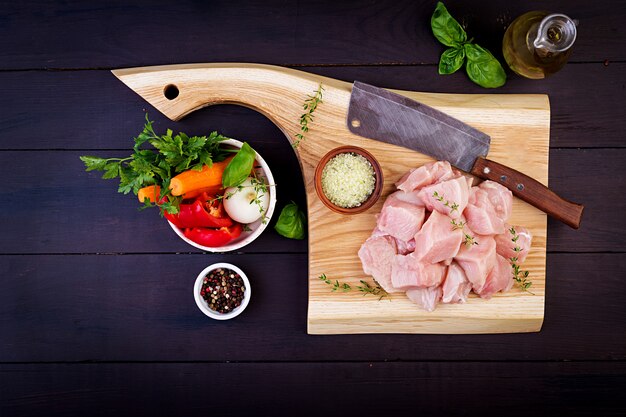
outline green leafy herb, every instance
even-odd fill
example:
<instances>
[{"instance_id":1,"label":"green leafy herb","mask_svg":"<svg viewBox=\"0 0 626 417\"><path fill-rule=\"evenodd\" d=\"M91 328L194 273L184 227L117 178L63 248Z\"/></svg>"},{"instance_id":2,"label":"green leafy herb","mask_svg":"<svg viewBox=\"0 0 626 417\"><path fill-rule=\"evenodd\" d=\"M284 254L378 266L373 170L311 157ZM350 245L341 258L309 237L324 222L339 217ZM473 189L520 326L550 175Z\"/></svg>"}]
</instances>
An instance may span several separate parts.
<instances>
[{"instance_id":1,"label":"green leafy herb","mask_svg":"<svg viewBox=\"0 0 626 417\"><path fill-rule=\"evenodd\" d=\"M309 130L309 122L313 121L313 114L317 108L320 103L323 103L322 97L322 93L324 89L321 83L320 83L317 90L315 91L314 95L309 95L302 106L305 111L300 117L299 123L300 125L300 132L295 135L296 140L293 142L292 146L294 149L298 147L301 141L305 140L305 137Z\"/></svg>"},{"instance_id":2,"label":"green leafy herb","mask_svg":"<svg viewBox=\"0 0 626 417\"><path fill-rule=\"evenodd\" d=\"M439 64L438 69L440 75L445 75L450 74L455 72L462 67L465 59L465 52L464 48L460 47L452 47L443 52L441 56Z\"/></svg>"},{"instance_id":3,"label":"green leafy herb","mask_svg":"<svg viewBox=\"0 0 626 417\"><path fill-rule=\"evenodd\" d=\"M466 222L461 221L457 222L456 220L452 219L451 222L453 231L456 230L460 229L462 230L466 224Z\"/></svg>"},{"instance_id":4,"label":"green leafy herb","mask_svg":"<svg viewBox=\"0 0 626 417\"><path fill-rule=\"evenodd\" d=\"M293 201L283 208L276 224L274 227L277 232L281 235L288 238L302 240L305 236L306 216Z\"/></svg>"},{"instance_id":5,"label":"green leafy herb","mask_svg":"<svg viewBox=\"0 0 626 417\"><path fill-rule=\"evenodd\" d=\"M363 295L371 294L376 296L380 296L379 299L380 300L385 297L389 294L377 283L376 282L376 286L372 287L370 284L363 280L359 281L363 284L360 286L355 287L360 291L364 293Z\"/></svg>"},{"instance_id":6,"label":"green leafy herb","mask_svg":"<svg viewBox=\"0 0 626 417\"><path fill-rule=\"evenodd\" d=\"M464 235L464 239L463 243L467 246L466 247L470 248L474 245L478 245L478 243L475 239L475 237L465 233Z\"/></svg>"},{"instance_id":7,"label":"green leafy herb","mask_svg":"<svg viewBox=\"0 0 626 417\"><path fill-rule=\"evenodd\" d=\"M322 274L319 278L323 281L328 285L331 285L332 289L330 289L334 292L335 292L339 290L346 292L351 290L351 286L350 285L346 283L340 284L338 280L335 280L334 282L327 278L325 274Z\"/></svg>"},{"instance_id":8,"label":"green leafy herb","mask_svg":"<svg viewBox=\"0 0 626 417\"><path fill-rule=\"evenodd\" d=\"M244 142L242 146L233 159L229 163L225 169L223 174L222 181L224 188L235 187L243 183L250 174L251 173L256 155L256 153L247 142Z\"/></svg>"},{"instance_id":9,"label":"green leafy herb","mask_svg":"<svg viewBox=\"0 0 626 417\"><path fill-rule=\"evenodd\" d=\"M523 271L518 263L518 257L516 256L510 258L510 260L513 272L513 278L522 291L526 291L534 295L529 289L532 285L532 281L528 280L529 271ZM515 243L520 239L518 234L513 225L509 230L509 232L512 236L511 240L515 245L513 250L517 253L521 252L521 247Z\"/></svg>"},{"instance_id":10,"label":"green leafy herb","mask_svg":"<svg viewBox=\"0 0 626 417\"><path fill-rule=\"evenodd\" d=\"M434 191L433 196L437 201L442 202L444 206L450 208L450 214L454 211L458 210L459 206L457 203L446 200L445 199L443 195L439 195L437 191Z\"/></svg>"},{"instance_id":11,"label":"green leafy herb","mask_svg":"<svg viewBox=\"0 0 626 417\"><path fill-rule=\"evenodd\" d=\"M464 44L465 54L467 57L466 71L470 79L477 84L487 88L494 88L502 86L506 81L506 75L498 60L487 50L475 44Z\"/></svg>"},{"instance_id":12,"label":"green leafy herb","mask_svg":"<svg viewBox=\"0 0 626 417\"><path fill-rule=\"evenodd\" d=\"M376 287L372 287L370 284L363 280L360 281L362 285L356 287L359 291L364 293L363 295L371 294L376 296L380 296L379 299L380 300L384 297L388 296L388 293L381 288L376 282ZM328 278L325 274L319 276L320 280L331 286L331 290L334 292L340 291L345 292L351 291L352 287L346 283L341 283L337 280L332 280Z\"/></svg>"},{"instance_id":13,"label":"green leafy herb","mask_svg":"<svg viewBox=\"0 0 626 417\"><path fill-rule=\"evenodd\" d=\"M442 53L437 71L442 75L452 74L462 67L464 62L466 63L466 71L470 79L477 84L486 88L494 88L502 86L506 81L506 73L497 59L486 49L472 42L471 38L468 42L466 32L461 26L450 14L442 3L438 2L431 18L431 26L434 36L444 45L450 47Z\"/></svg>"},{"instance_id":14,"label":"green leafy herb","mask_svg":"<svg viewBox=\"0 0 626 417\"><path fill-rule=\"evenodd\" d=\"M442 2L438 2L431 18L431 26L434 36L443 44L447 46L454 47L460 46L467 41L467 36L465 31L457 21L451 16Z\"/></svg>"},{"instance_id":15,"label":"green leafy herb","mask_svg":"<svg viewBox=\"0 0 626 417\"><path fill-rule=\"evenodd\" d=\"M151 122L146 113L146 122L142 131L134 140L133 154L126 158L102 158L94 156L80 156L81 160L85 165L87 171L104 171L102 178L107 179L119 178L118 192L127 194L132 191L135 195L143 187L151 185L159 185L162 191L157 204L146 202L145 207L159 206L162 215L166 211L172 214L177 213L181 198L175 198L169 194L169 182L172 177L181 172L190 169L201 170L203 165L210 165L225 158L226 152L220 146L220 142L228 138L213 132L207 136L188 136L182 132L175 135L168 129L165 135L156 135ZM145 149L146 144L150 144L152 148Z\"/></svg>"}]
</instances>

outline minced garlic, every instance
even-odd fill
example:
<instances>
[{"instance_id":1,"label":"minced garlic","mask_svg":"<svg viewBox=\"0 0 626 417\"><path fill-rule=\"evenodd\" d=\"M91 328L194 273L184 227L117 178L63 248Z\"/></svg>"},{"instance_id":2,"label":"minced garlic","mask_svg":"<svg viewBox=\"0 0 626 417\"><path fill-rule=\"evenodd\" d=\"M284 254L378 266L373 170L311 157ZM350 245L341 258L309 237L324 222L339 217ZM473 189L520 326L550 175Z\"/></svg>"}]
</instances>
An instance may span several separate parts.
<instances>
[{"instance_id":1,"label":"minced garlic","mask_svg":"<svg viewBox=\"0 0 626 417\"><path fill-rule=\"evenodd\" d=\"M329 160L323 169L321 178L322 190L325 195L331 202L337 206L345 208L350 208L359 206L366 201L373 191L375 187L375 175L374 170L370 162L364 157L360 155L352 153L343 153L337 155Z\"/></svg>"}]
</instances>

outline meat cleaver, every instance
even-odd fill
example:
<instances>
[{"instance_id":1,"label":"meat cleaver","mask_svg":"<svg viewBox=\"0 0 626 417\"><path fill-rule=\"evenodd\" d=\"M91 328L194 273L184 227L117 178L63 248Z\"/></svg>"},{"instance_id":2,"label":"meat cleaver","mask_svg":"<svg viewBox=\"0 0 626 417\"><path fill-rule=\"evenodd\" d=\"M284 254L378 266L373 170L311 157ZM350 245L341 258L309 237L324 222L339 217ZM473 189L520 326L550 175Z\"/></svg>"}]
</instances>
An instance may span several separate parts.
<instances>
[{"instance_id":1,"label":"meat cleaver","mask_svg":"<svg viewBox=\"0 0 626 417\"><path fill-rule=\"evenodd\" d=\"M408 148L440 160L446 160L456 167L482 179L495 181L510 189L516 196L575 229L579 227L584 207L564 199L539 182L520 172L486 158L490 147L490 136L438 110L395 93L357 81L354 83L350 99L347 120L348 129L356 135Z\"/></svg>"}]
</instances>

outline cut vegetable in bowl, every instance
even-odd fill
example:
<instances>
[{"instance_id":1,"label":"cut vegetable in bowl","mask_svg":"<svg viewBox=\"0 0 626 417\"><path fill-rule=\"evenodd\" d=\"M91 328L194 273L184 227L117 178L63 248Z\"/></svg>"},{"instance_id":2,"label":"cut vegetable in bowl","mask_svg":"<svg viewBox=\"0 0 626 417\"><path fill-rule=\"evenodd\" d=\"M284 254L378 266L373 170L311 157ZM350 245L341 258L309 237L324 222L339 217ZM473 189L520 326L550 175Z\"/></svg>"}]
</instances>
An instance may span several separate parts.
<instances>
[{"instance_id":1,"label":"cut vegetable in bowl","mask_svg":"<svg viewBox=\"0 0 626 417\"><path fill-rule=\"evenodd\" d=\"M134 153L127 158L102 158L91 156L81 156L87 171L97 170L104 171L104 179L120 178L119 192L127 194L132 190L144 207L157 207L179 237L188 243L203 250L217 252L233 250L246 245L260 235L273 212L276 199L273 178L268 166L249 144L226 138L214 132L207 136L188 136L183 133L175 134L170 130L163 136L156 135L146 115L146 123L142 132L135 140ZM146 142L153 148L145 148Z\"/></svg>"}]
</instances>

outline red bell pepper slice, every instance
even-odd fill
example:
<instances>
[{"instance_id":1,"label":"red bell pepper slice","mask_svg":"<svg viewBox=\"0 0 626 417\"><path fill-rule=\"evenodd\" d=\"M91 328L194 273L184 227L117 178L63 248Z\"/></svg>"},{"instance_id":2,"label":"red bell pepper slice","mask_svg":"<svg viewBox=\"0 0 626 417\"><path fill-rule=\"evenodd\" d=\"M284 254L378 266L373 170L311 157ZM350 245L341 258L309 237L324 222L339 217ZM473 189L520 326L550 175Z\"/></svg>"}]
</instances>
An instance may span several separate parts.
<instances>
[{"instance_id":1,"label":"red bell pepper slice","mask_svg":"<svg viewBox=\"0 0 626 417\"><path fill-rule=\"evenodd\" d=\"M215 199L210 199L205 194L196 199L193 203L187 204L180 204L179 213L174 215L166 212L165 217L179 228L188 228L203 227L218 228L231 226L234 222L224 212L222 202Z\"/></svg>"},{"instance_id":2,"label":"red bell pepper slice","mask_svg":"<svg viewBox=\"0 0 626 417\"><path fill-rule=\"evenodd\" d=\"M201 227L189 228L184 229L183 233L190 240L203 246L212 247L219 247L224 245L240 236L242 229L242 225L236 222L233 226L227 227L222 227L218 229L202 228Z\"/></svg>"}]
</instances>

